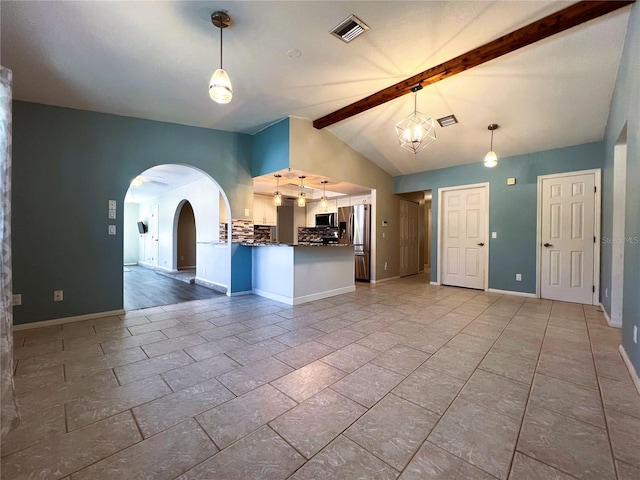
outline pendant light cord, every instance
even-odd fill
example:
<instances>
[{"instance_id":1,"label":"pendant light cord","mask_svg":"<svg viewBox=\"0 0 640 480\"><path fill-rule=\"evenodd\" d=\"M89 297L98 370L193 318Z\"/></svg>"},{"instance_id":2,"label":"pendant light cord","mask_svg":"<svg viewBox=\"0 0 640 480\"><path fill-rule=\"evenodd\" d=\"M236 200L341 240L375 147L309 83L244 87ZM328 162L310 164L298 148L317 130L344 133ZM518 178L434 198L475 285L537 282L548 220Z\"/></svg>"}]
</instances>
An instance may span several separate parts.
<instances>
[{"instance_id":1,"label":"pendant light cord","mask_svg":"<svg viewBox=\"0 0 640 480\"><path fill-rule=\"evenodd\" d=\"M494 130L491 130L491 138L490 151L493 151L493 138Z\"/></svg>"},{"instance_id":2,"label":"pendant light cord","mask_svg":"<svg viewBox=\"0 0 640 480\"><path fill-rule=\"evenodd\" d=\"M220 68L223 69L223 50L222 41L223 43L222 34L223 29L221 25L220 30Z\"/></svg>"}]
</instances>

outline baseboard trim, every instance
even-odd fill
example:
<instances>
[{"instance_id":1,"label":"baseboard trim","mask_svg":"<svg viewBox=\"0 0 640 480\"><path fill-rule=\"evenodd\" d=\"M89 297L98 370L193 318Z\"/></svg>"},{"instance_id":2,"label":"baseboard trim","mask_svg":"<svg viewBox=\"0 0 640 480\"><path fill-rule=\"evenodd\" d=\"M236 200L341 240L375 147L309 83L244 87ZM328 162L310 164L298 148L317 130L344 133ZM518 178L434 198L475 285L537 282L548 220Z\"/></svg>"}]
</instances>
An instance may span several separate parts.
<instances>
[{"instance_id":1,"label":"baseboard trim","mask_svg":"<svg viewBox=\"0 0 640 480\"><path fill-rule=\"evenodd\" d=\"M174 270L170 268L165 267L151 264L152 263L142 262L138 262L138 266L152 270L157 271L171 273L178 273L178 270Z\"/></svg>"},{"instance_id":2,"label":"baseboard trim","mask_svg":"<svg viewBox=\"0 0 640 480\"><path fill-rule=\"evenodd\" d=\"M195 276L195 283L215 291L225 294L228 292L228 287L225 285L207 280Z\"/></svg>"},{"instance_id":3,"label":"baseboard trim","mask_svg":"<svg viewBox=\"0 0 640 480\"><path fill-rule=\"evenodd\" d=\"M15 331L26 330L36 328L59 325L105 317L116 316L126 313L124 309L87 314L76 316L28 323L26 324L13 325L13 330Z\"/></svg>"},{"instance_id":4,"label":"baseboard trim","mask_svg":"<svg viewBox=\"0 0 640 480\"><path fill-rule=\"evenodd\" d=\"M440 283L436 281L430 281L430 285L436 286L440 286Z\"/></svg>"},{"instance_id":5,"label":"baseboard trim","mask_svg":"<svg viewBox=\"0 0 640 480\"><path fill-rule=\"evenodd\" d=\"M296 297L290 297L254 288L253 293L259 296L271 299L289 305L298 305L339 295L340 295L357 291L355 285L349 286L308 295Z\"/></svg>"},{"instance_id":6,"label":"baseboard trim","mask_svg":"<svg viewBox=\"0 0 640 480\"><path fill-rule=\"evenodd\" d=\"M622 324L621 322L619 323L612 320L609 315L602 303L599 303L599 306L602 310L606 321L609 327L616 328L622 328Z\"/></svg>"},{"instance_id":7,"label":"baseboard trim","mask_svg":"<svg viewBox=\"0 0 640 480\"><path fill-rule=\"evenodd\" d=\"M619 350L625 364L631 376L637 391L640 396L640 379L634 367L623 346L624 345L620 345Z\"/></svg>"},{"instance_id":8,"label":"baseboard trim","mask_svg":"<svg viewBox=\"0 0 640 480\"><path fill-rule=\"evenodd\" d=\"M492 293L503 294L507 295L520 296L530 298L537 298L537 297L535 293L531 293L503 290L490 288L485 291Z\"/></svg>"},{"instance_id":9,"label":"baseboard trim","mask_svg":"<svg viewBox=\"0 0 640 480\"><path fill-rule=\"evenodd\" d=\"M370 283L374 284L387 282L393 280L399 279L401 277L399 276L393 276L395 277L390 277L382 279L371 280Z\"/></svg>"}]
</instances>

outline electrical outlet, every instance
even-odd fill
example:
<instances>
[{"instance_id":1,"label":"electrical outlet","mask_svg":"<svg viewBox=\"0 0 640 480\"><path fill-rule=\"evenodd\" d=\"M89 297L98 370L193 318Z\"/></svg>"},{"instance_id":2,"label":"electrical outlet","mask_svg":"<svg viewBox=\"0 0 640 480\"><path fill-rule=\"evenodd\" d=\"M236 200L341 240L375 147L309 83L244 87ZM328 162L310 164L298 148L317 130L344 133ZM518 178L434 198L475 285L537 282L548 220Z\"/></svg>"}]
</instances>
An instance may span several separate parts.
<instances>
[{"instance_id":1,"label":"electrical outlet","mask_svg":"<svg viewBox=\"0 0 640 480\"><path fill-rule=\"evenodd\" d=\"M518 273L517 275L516 273L516 281L522 281L522 275Z\"/></svg>"},{"instance_id":2,"label":"electrical outlet","mask_svg":"<svg viewBox=\"0 0 640 480\"><path fill-rule=\"evenodd\" d=\"M638 329L637 325L634 325L633 330L633 340L635 344L637 344L638 338Z\"/></svg>"},{"instance_id":3,"label":"electrical outlet","mask_svg":"<svg viewBox=\"0 0 640 480\"><path fill-rule=\"evenodd\" d=\"M384 269L385 271L388 270L388 262L385 262L384 265Z\"/></svg>"},{"instance_id":4,"label":"electrical outlet","mask_svg":"<svg viewBox=\"0 0 640 480\"><path fill-rule=\"evenodd\" d=\"M61 290L57 290L53 292L53 300L54 302L58 302L63 301L63 291Z\"/></svg>"},{"instance_id":5,"label":"electrical outlet","mask_svg":"<svg viewBox=\"0 0 640 480\"><path fill-rule=\"evenodd\" d=\"M21 294L13 294L12 297L12 302L13 306L18 306L22 305L22 299Z\"/></svg>"}]
</instances>

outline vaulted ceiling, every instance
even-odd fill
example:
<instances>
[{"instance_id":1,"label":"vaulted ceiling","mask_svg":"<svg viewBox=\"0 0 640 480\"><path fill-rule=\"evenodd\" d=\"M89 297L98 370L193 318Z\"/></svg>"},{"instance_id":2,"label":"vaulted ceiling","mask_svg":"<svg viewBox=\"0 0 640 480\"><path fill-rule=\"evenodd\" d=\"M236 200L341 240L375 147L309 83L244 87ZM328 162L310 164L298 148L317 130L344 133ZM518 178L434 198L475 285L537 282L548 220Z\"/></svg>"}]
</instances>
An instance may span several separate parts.
<instances>
[{"instance_id":1,"label":"vaulted ceiling","mask_svg":"<svg viewBox=\"0 0 640 480\"><path fill-rule=\"evenodd\" d=\"M562 1L199 1L99 2L91 1L17 2L1 1L1 64L14 70L14 99L251 134L289 115L311 121L570 5ZM488 123L498 123L493 149L502 157L602 140L630 9L626 7L424 88L417 96L418 111L436 118L455 113L458 125L437 129L437 141L417 155L399 148L393 125L413 111L413 98L409 94L327 127L332 133L394 176L480 161L489 147ZM219 31L210 23L213 10L228 11L232 24L223 31L224 67L232 79L234 95L230 104L220 105L209 100L208 78L219 65ZM353 13L371 28L350 43L344 43L327 32Z\"/></svg>"}]
</instances>

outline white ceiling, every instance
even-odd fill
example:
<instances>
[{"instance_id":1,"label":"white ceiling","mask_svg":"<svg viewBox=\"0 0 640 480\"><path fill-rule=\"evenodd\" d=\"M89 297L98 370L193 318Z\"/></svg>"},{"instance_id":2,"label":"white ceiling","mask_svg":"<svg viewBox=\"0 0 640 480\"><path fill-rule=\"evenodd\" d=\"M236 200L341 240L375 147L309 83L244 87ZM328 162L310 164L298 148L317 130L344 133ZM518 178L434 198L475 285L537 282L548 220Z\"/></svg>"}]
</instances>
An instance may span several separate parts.
<instances>
[{"instance_id":1,"label":"white ceiling","mask_svg":"<svg viewBox=\"0 0 640 480\"><path fill-rule=\"evenodd\" d=\"M17 2L2 0L1 64L13 69L15 99L251 134L290 115L314 120L399 81L452 58L571 4L563 1L219 1L107 2L95 1ZM437 130L438 140L417 156L398 147L393 125L413 111L413 99L408 95L331 126L328 130L394 176L482 160L489 147L488 123L499 123L500 129L495 132L494 150L502 157L602 140L630 9L627 7L423 89L418 95L418 110L436 118L454 113L460 124ZM219 105L208 99L208 80L219 64L219 31L209 21L213 10L228 10L233 25L224 30L224 67L232 79L234 94L231 104ZM369 25L370 30L347 45L327 32L352 13ZM300 49L302 56L290 59L287 50Z\"/></svg>"}]
</instances>

